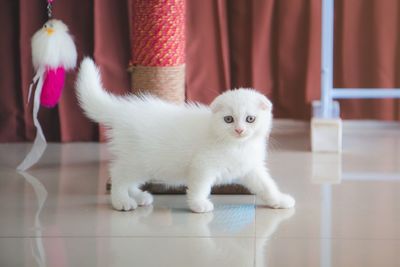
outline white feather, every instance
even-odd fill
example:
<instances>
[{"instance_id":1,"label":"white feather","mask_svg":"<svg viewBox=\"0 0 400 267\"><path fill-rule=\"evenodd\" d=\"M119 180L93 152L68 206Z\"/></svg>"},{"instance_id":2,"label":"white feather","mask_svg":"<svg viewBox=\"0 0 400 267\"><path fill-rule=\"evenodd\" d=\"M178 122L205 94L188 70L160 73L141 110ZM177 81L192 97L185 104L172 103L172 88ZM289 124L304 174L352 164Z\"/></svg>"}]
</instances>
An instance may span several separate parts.
<instances>
[{"instance_id":1,"label":"white feather","mask_svg":"<svg viewBox=\"0 0 400 267\"><path fill-rule=\"evenodd\" d=\"M31 40L32 46L32 59L35 70L37 70L41 67L49 67L54 68L62 66L67 70L72 69L76 66L77 56L76 48L72 38L68 31L68 28L62 21L53 19L48 21L42 28L35 33ZM54 32L49 35L46 30L50 27Z\"/></svg>"}]
</instances>

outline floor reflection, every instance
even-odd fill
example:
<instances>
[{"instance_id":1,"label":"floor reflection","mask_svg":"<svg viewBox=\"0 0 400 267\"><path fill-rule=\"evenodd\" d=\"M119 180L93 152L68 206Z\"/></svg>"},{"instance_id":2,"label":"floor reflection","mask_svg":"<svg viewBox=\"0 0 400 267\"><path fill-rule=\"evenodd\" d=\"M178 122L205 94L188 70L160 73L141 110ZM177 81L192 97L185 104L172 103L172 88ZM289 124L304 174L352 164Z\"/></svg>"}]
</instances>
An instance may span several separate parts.
<instances>
[{"instance_id":1,"label":"floor reflection","mask_svg":"<svg viewBox=\"0 0 400 267\"><path fill-rule=\"evenodd\" d=\"M35 177L26 172L19 172L32 187L35 193L37 201L37 208L33 225L34 225L34 230L35 238L31 238L31 242L32 254L38 266L42 267L46 266L46 257L45 250L43 245L42 236L42 226L40 220L40 214L47 198L48 193L46 189L42 183Z\"/></svg>"},{"instance_id":2,"label":"floor reflection","mask_svg":"<svg viewBox=\"0 0 400 267\"><path fill-rule=\"evenodd\" d=\"M311 182L317 184L337 184L341 182L342 178L342 154L338 153L313 153L311 157L312 173Z\"/></svg>"},{"instance_id":3,"label":"floor reflection","mask_svg":"<svg viewBox=\"0 0 400 267\"><path fill-rule=\"evenodd\" d=\"M196 237L196 242L191 243L189 247L184 248L180 257L184 258L191 256L196 263L196 267L207 263L204 258L206 256L208 261L219 258L224 258L224 266L248 266L247 261L257 255L257 261L266 262L269 260L263 258L268 254L263 253L268 243L283 222L291 218L295 213L295 209L287 209L277 210L259 207L263 210L258 219L263 222L258 224L255 230L255 208L254 204L237 205L225 204L220 205L216 204L214 212L202 214L196 214L186 210L161 207L141 207L125 217L126 212L121 216L120 211L111 217L111 232L117 232L128 226L134 228L143 233L155 232L155 236L166 235L172 240L188 236ZM125 257L128 252L124 249L117 249L115 258ZM117 246L121 241L115 239L115 244L111 242L109 250L114 251L113 246ZM243 239L249 239L251 246L244 246ZM148 263L153 261L150 259L141 259ZM263 241L261 242L255 242L255 238ZM194 251L197 255L192 255Z\"/></svg>"},{"instance_id":4,"label":"floor reflection","mask_svg":"<svg viewBox=\"0 0 400 267\"><path fill-rule=\"evenodd\" d=\"M359 162L363 154L368 152L364 151L362 153L350 152L342 154L340 153L313 153L311 163L312 174L311 179L311 183L316 184L320 184L321 199L320 206L320 236L325 238L321 239L320 250L320 266L328 267L332 266L332 245L334 240L332 240L333 223L337 221L341 210L348 210L351 206L350 204L334 211L333 203L336 203L336 209L338 205L338 196L333 194L333 188L339 185L337 192L341 191L345 193L345 188L351 187L355 189L347 196L353 198L361 192L361 188L366 189L369 184L373 194L372 184L381 185L384 183L387 191L387 182L396 182L400 181L400 172L397 165L393 165L397 158L390 160L378 158L369 165L367 161L359 170L355 169L356 164L342 166L342 162L346 163L351 162ZM354 203L361 207L364 205L372 206L377 205L372 202L367 204L362 202ZM369 199L378 198L383 189L374 193ZM385 171L374 171L382 168L384 166ZM377 221L372 216L370 223ZM338 229L338 224L333 225ZM363 224L358 226L362 228Z\"/></svg>"}]
</instances>

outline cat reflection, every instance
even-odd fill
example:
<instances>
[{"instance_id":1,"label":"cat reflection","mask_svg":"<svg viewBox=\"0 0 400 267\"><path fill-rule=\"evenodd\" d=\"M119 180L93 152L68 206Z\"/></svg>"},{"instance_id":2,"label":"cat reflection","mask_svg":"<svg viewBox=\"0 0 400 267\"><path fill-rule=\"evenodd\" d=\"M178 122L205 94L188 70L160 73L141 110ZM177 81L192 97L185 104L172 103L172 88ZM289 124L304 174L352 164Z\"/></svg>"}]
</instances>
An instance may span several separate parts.
<instances>
[{"instance_id":1,"label":"cat reflection","mask_svg":"<svg viewBox=\"0 0 400 267\"><path fill-rule=\"evenodd\" d=\"M130 259L139 265L156 266L162 262L164 266L202 266L253 266L256 254L257 261L266 262L265 255L265 249L269 240L278 229L281 223L293 216L295 209L283 210L277 210L261 208L257 210L257 222L255 222L255 208L253 204L245 205L217 205L213 213L197 214L186 212L184 206L174 209L157 206L139 207L134 214L121 213L115 212L111 218L111 233L115 236L136 236L132 239L113 239L109 249L114 252L112 261L118 266ZM154 256L148 256L150 250ZM162 200L168 202L169 197ZM166 206L174 206L170 202Z\"/></svg>"}]
</instances>

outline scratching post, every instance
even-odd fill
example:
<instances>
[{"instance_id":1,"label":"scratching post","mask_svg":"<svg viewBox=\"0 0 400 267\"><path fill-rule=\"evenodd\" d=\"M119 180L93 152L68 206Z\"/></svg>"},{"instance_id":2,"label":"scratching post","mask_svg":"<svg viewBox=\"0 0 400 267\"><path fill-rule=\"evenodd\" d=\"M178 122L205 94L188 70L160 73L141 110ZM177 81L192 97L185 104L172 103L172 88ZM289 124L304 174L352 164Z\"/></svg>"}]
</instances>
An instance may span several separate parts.
<instances>
[{"instance_id":1,"label":"scratching post","mask_svg":"<svg viewBox=\"0 0 400 267\"><path fill-rule=\"evenodd\" d=\"M132 87L135 92L148 92L161 98L172 102L181 103L185 101L185 0L133 0L132 5L132 57L130 70L132 74Z\"/></svg>"},{"instance_id":2,"label":"scratching post","mask_svg":"<svg viewBox=\"0 0 400 267\"><path fill-rule=\"evenodd\" d=\"M185 0L132 0L131 12L132 18L131 33L132 31L132 54L130 70L132 74L132 88L135 93L150 93L159 97L165 100L177 103L184 103L185 97ZM169 188L161 184L153 183L143 185L142 189L157 194L176 194L185 193L186 187L182 186L177 188ZM248 190L239 185L232 185L228 186L217 186L213 188L212 193L217 194L249 194ZM108 191L111 187L111 180L106 187Z\"/></svg>"},{"instance_id":3,"label":"scratching post","mask_svg":"<svg viewBox=\"0 0 400 267\"><path fill-rule=\"evenodd\" d=\"M150 93L159 97L165 100L177 103L183 103L185 99L185 0L132 0L131 9L131 21L132 55L130 68L133 92L138 93ZM168 190L165 186L158 184L146 184L143 189L147 190L153 193L184 193L186 189L182 187L174 191ZM111 190L111 179L107 184L107 191Z\"/></svg>"}]
</instances>

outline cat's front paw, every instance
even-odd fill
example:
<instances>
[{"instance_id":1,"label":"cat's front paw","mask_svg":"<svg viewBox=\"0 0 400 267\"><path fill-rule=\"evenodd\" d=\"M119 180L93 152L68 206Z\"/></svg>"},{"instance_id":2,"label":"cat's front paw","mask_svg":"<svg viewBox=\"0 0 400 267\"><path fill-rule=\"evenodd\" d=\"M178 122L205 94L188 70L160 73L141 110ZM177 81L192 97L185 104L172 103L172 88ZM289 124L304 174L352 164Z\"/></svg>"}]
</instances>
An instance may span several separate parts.
<instances>
[{"instance_id":1,"label":"cat's front paw","mask_svg":"<svg viewBox=\"0 0 400 267\"><path fill-rule=\"evenodd\" d=\"M134 199L127 197L128 198L123 198L116 196L112 196L112 205L114 209L121 211L127 211L136 209L138 205Z\"/></svg>"},{"instance_id":2,"label":"cat's front paw","mask_svg":"<svg viewBox=\"0 0 400 267\"><path fill-rule=\"evenodd\" d=\"M273 198L269 198L265 199L265 202L267 206L275 209L286 209L291 208L295 206L295 199L291 196L290 195L281 193L280 195Z\"/></svg>"},{"instance_id":3,"label":"cat's front paw","mask_svg":"<svg viewBox=\"0 0 400 267\"><path fill-rule=\"evenodd\" d=\"M201 199L203 200L189 201L189 206L192 211L196 213L203 213L212 211L214 208L214 206L212 202L207 199Z\"/></svg>"}]
</instances>

